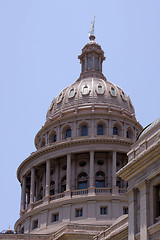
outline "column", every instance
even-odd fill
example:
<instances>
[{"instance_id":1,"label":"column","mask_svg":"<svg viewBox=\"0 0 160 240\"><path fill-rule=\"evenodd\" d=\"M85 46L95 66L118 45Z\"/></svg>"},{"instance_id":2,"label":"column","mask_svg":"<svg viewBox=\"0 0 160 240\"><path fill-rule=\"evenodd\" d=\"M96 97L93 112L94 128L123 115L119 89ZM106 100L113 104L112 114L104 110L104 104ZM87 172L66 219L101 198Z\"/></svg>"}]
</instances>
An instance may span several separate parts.
<instances>
[{"instance_id":1,"label":"column","mask_svg":"<svg viewBox=\"0 0 160 240\"><path fill-rule=\"evenodd\" d=\"M93 55L92 60L92 69L96 70L95 69L95 55Z\"/></svg>"},{"instance_id":2,"label":"column","mask_svg":"<svg viewBox=\"0 0 160 240\"><path fill-rule=\"evenodd\" d=\"M114 194L118 193L118 189L116 185L116 161L117 153L118 152L114 151L112 153L112 193Z\"/></svg>"},{"instance_id":3,"label":"column","mask_svg":"<svg viewBox=\"0 0 160 240\"><path fill-rule=\"evenodd\" d=\"M75 156L76 155L72 156L72 181L71 179L72 187L71 185L72 190L75 190L76 186L76 177L75 173L76 161Z\"/></svg>"},{"instance_id":4,"label":"column","mask_svg":"<svg viewBox=\"0 0 160 240\"><path fill-rule=\"evenodd\" d=\"M57 163L55 167L55 194L58 194L59 178L59 164Z\"/></svg>"},{"instance_id":5,"label":"column","mask_svg":"<svg viewBox=\"0 0 160 240\"><path fill-rule=\"evenodd\" d=\"M22 180L21 195L21 211L22 213L25 209L26 199L26 176L23 176Z\"/></svg>"},{"instance_id":6,"label":"column","mask_svg":"<svg viewBox=\"0 0 160 240\"><path fill-rule=\"evenodd\" d=\"M94 187L95 186L94 181L94 151L90 151L90 176L89 181L90 179L89 185L90 187Z\"/></svg>"},{"instance_id":7,"label":"column","mask_svg":"<svg viewBox=\"0 0 160 240\"><path fill-rule=\"evenodd\" d=\"M31 171L31 181L30 196L30 204L33 204L34 203L35 189L35 168L32 168Z\"/></svg>"},{"instance_id":8,"label":"column","mask_svg":"<svg viewBox=\"0 0 160 240\"><path fill-rule=\"evenodd\" d=\"M71 189L71 153L68 153L67 156L67 171L66 186L66 191L70 191Z\"/></svg>"},{"instance_id":9,"label":"column","mask_svg":"<svg viewBox=\"0 0 160 240\"><path fill-rule=\"evenodd\" d=\"M87 55L85 53L85 71L87 71Z\"/></svg>"},{"instance_id":10,"label":"column","mask_svg":"<svg viewBox=\"0 0 160 240\"><path fill-rule=\"evenodd\" d=\"M45 197L51 196L50 195L50 161L49 158L46 162L46 186Z\"/></svg>"},{"instance_id":11,"label":"column","mask_svg":"<svg viewBox=\"0 0 160 240\"><path fill-rule=\"evenodd\" d=\"M135 199L134 195L134 191L133 189L127 192L128 198L129 209L128 222L128 239L133 240L135 240L135 203L134 199Z\"/></svg>"},{"instance_id":12,"label":"column","mask_svg":"<svg viewBox=\"0 0 160 240\"><path fill-rule=\"evenodd\" d=\"M148 240L149 238L147 228L148 224L147 217L147 210L148 212L147 207L147 184L144 182L138 187L140 191L140 239L143 240Z\"/></svg>"}]
</instances>

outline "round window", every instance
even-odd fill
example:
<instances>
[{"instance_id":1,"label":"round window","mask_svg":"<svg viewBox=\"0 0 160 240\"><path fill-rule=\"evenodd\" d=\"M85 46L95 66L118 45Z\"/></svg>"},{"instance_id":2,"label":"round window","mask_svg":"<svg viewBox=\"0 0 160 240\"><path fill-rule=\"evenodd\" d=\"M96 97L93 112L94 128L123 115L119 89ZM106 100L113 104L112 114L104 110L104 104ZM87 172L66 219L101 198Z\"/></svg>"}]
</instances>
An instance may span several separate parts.
<instances>
[{"instance_id":1,"label":"round window","mask_svg":"<svg viewBox=\"0 0 160 240\"><path fill-rule=\"evenodd\" d=\"M79 166L83 167L84 165L85 167L86 163L85 161L81 161L79 164Z\"/></svg>"},{"instance_id":2,"label":"round window","mask_svg":"<svg viewBox=\"0 0 160 240\"><path fill-rule=\"evenodd\" d=\"M103 165L104 163L104 161L102 160L98 160L97 163L99 165Z\"/></svg>"}]
</instances>

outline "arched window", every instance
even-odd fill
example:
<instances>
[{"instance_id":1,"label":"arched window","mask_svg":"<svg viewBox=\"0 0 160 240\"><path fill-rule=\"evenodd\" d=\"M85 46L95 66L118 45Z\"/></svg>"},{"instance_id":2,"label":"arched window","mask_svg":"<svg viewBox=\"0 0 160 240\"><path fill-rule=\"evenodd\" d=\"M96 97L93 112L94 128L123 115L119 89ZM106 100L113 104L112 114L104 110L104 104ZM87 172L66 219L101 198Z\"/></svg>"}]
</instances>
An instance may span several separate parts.
<instances>
[{"instance_id":1,"label":"arched window","mask_svg":"<svg viewBox=\"0 0 160 240\"><path fill-rule=\"evenodd\" d=\"M99 124L101 125L98 125L97 130L97 135L103 135L104 134L103 125Z\"/></svg>"},{"instance_id":2,"label":"arched window","mask_svg":"<svg viewBox=\"0 0 160 240\"><path fill-rule=\"evenodd\" d=\"M78 177L78 189L87 189L88 185L88 177L87 173L83 172L79 174Z\"/></svg>"},{"instance_id":3,"label":"arched window","mask_svg":"<svg viewBox=\"0 0 160 240\"><path fill-rule=\"evenodd\" d=\"M49 142L52 143L56 142L57 140L57 136L55 132L52 132L49 136Z\"/></svg>"},{"instance_id":4,"label":"arched window","mask_svg":"<svg viewBox=\"0 0 160 240\"><path fill-rule=\"evenodd\" d=\"M126 137L128 138L132 138L132 131L129 127L126 132Z\"/></svg>"},{"instance_id":5,"label":"arched window","mask_svg":"<svg viewBox=\"0 0 160 240\"><path fill-rule=\"evenodd\" d=\"M95 180L95 184L96 188L104 188L105 186L105 176L104 172L100 171L96 173Z\"/></svg>"},{"instance_id":6,"label":"arched window","mask_svg":"<svg viewBox=\"0 0 160 240\"><path fill-rule=\"evenodd\" d=\"M115 125L113 128L113 135L118 135L118 129Z\"/></svg>"},{"instance_id":7,"label":"arched window","mask_svg":"<svg viewBox=\"0 0 160 240\"><path fill-rule=\"evenodd\" d=\"M54 195L55 193L55 182L54 181L50 181L50 195Z\"/></svg>"},{"instance_id":8,"label":"arched window","mask_svg":"<svg viewBox=\"0 0 160 240\"><path fill-rule=\"evenodd\" d=\"M72 129L68 128L65 133L65 138L67 138L71 137L71 130Z\"/></svg>"},{"instance_id":9,"label":"arched window","mask_svg":"<svg viewBox=\"0 0 160 240\"><path fill-rule=\"evenodd\" d=\"M64 192L66 189L66 177L65 175L62 179L61 184L61 192Z\"/></svg>"},{"instance_id":10,"label":"arched window","mask_svg":"<svg viewBox=\"0 0 160 240\"><path fill-rule=\"evenodd\" d=\"M92 69L92 57L88 57L88 69Z\"/></svg>"},{"instance_id":11,"label":"arched window","mask_svg":"<svg viewBox=\"0 0 160 240\"><path fill-rule=\"evenodd\" d=\"M94 62L94 66L95 70L98 70L98 59L99 58L95 57Z\"/></svg>"},{"instance_id":12,"label":"arched window","mask_svg":"<svg viewBox=\"0 0 160 240\"><path fill-rule=\"evenodd\" d=\"M87 136L88 134L88 127L85 125L81 127L81 136Z\"/></svg>"}]
</instances>

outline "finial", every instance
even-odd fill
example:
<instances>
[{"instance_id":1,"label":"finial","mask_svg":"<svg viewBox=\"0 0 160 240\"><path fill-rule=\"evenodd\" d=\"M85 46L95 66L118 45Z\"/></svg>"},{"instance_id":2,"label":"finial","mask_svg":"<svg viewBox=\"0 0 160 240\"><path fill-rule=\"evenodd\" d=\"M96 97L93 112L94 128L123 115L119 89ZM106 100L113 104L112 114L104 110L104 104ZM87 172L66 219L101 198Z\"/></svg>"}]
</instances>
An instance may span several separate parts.
<instances>
[{"instance_id":1,"label":"finial","mask_svg":"<svg viewBox=\"0 0 160 240\"><path fill-rule=\"evenodd\" d=\"M94 40L95 38L94 33L94 29L95 19L96 15L94 15L93 22L92 20L89 32L89 38L90 40Z\"/></svg>"}]
</instances>

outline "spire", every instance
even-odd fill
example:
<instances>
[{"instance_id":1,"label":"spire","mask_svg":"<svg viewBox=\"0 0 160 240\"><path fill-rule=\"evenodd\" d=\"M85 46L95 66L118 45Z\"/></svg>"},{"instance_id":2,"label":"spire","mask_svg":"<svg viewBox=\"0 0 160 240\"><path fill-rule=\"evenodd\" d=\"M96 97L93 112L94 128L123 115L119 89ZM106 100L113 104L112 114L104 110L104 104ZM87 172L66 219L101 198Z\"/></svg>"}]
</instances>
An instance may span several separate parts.
<instances>
[{"instance_id":1,"label":"spire","mask_svg":"<svg viewBox=\"0 0 160 240\"><path fill-rule=\"evenodd\" d=\"M93 22L92 20L89 32L89 39L91 40L95 40L94 32L94 28L95 20L96 15L94 15Z\"/></svg>"}]
</instances>

